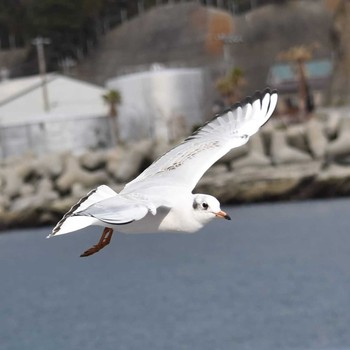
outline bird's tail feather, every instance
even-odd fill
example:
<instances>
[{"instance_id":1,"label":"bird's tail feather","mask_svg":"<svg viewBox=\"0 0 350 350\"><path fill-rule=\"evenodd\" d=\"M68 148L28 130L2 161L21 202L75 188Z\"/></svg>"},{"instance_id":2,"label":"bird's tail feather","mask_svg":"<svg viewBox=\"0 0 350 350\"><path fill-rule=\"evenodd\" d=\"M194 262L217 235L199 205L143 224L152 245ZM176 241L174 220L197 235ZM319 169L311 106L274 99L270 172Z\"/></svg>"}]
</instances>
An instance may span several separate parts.
<instances>
[{"instance_id":1,"label":"bird's tail feather","mask_svg":"<svg viewBox=\"0 0 350 350\"><path fill-rule=\"evenodd\" d=\"M69 210L57 224L52 231L52 232L47 238L57 235L63 234L78 230L93 224L98 221L95 218L83 216L79 216L78 213L84 210L90 206L100 201L117 195L117 193L109 187L105 185L102 185L91 191L84 197L82 198L74 205Z\"/></svg>"}]
</instances>

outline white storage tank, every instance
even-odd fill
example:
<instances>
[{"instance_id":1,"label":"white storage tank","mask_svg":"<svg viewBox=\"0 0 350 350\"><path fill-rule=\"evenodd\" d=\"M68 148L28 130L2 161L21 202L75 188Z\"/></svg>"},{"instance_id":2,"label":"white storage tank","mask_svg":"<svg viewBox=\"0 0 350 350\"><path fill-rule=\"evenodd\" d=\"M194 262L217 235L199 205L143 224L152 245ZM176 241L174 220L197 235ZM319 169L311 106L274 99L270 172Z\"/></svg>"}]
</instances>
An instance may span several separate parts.
<instances>
[{"instance_id":1,"label":"white storage tank","mask_svg":"<svg viewBox=\"0 0 350 350\"><path fill-rule=\"evenodd\" d=\"M204 107L204 73L202 69L196 68L164 68L159 65L153 65L153 68L149 71L135 73L122 76L108 80L106 84L108 89L113 90L117 90L121 93L122 101L118 109L118 115L121 134L120 137L125 141L135 140L143 138L151 138L168 142L189 134L194 126L203 123Z\"/></svg>"}]
</instances>

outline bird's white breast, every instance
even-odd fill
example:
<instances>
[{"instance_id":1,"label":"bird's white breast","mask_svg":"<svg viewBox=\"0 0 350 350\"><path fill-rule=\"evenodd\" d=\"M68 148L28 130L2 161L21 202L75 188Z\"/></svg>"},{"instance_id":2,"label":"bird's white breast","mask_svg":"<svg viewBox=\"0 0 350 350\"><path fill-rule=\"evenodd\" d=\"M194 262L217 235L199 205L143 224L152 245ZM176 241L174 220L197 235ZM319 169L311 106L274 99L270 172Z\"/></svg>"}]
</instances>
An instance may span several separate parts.
<instances>
[{"instance_id":1,"label":"bird's white breast","mask_svg":"<svg viewBox=\"0 0 350 350\"><path fill-rule=\"evenodd\" d=\"M170 209L166 208L158 208L156 215L149 213L142 219L126 225L115 227L116 231L124 233L150 233L171 231L182 232L195 232L204 226L194 218L192 204L182 202L181 205L178 205Z\"/></svg>"}]
</instances>

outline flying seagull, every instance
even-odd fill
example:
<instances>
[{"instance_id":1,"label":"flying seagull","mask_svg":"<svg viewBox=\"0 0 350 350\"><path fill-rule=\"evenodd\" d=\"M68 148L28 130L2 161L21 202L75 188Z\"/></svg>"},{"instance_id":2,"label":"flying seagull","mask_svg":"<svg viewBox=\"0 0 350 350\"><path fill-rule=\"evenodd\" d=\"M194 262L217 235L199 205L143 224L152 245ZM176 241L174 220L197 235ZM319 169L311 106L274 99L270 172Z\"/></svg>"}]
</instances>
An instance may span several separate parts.
<instances>
[{"instance_id":1,"label":"flying seagull","mask_svg":"<svg viewBox=\"0 0 350 350\"><path fill-rule=\"evenodd\" d=\"M83 253L82 257L94 254L110 243L114 230L124 233L145 233L171 231L194 232L200 229L215 217L231 220L228 214L221 210L219 201L213 196L205 194L192 194L193 189L206 170L229 151L246 143L272 115L277 102L277 92L267 89L262 92L256 92L253 97L248 97L240 103L234 105L205 124L180 144L163 155L146 169L137 177L126 185L119 194L106 185L102 185L91 191L70 209L56 225L49 237L65 234L92 225L105 227L98 243Z\"/></svg>"}]
</instances>

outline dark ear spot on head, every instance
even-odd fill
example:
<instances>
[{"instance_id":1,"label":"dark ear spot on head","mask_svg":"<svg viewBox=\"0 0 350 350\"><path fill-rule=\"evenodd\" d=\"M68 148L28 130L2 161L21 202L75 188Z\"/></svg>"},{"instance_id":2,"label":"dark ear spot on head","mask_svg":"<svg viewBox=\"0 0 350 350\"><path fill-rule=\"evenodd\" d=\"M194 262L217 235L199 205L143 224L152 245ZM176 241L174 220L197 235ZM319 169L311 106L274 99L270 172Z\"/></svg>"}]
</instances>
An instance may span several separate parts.
<instances>
[{"instance_id":1,"label":"dark ear spot on head","mask_svg":"<svg viewBox=\"0 0 350 350\"><path fill-rule=\"evenodd\" d=\"M194 199L193 204L193 209L197 209L198 208L198 204Z\"/></svg>"}]
</instances>

